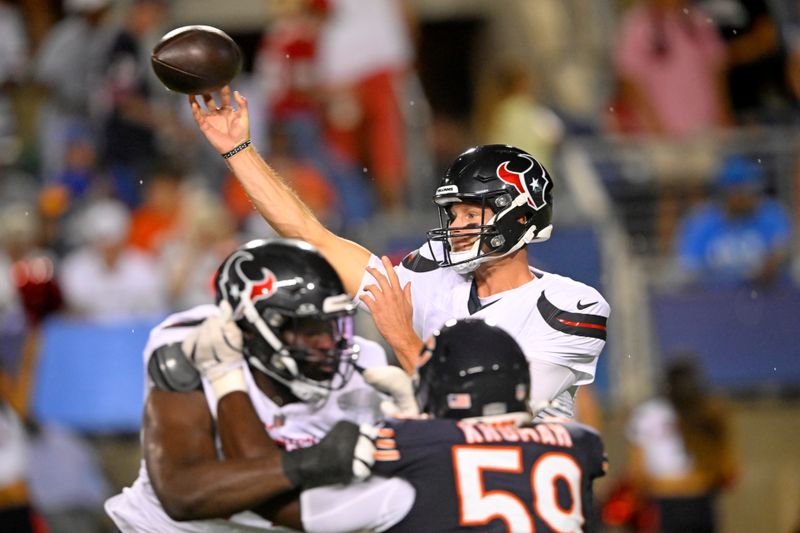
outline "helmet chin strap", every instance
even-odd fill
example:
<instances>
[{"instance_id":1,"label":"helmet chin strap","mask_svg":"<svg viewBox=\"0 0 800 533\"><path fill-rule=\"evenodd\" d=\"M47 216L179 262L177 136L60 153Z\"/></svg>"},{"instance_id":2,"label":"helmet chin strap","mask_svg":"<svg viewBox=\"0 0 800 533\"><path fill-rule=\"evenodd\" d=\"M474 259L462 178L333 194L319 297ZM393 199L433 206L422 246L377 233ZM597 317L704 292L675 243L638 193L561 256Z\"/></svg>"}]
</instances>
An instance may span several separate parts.
<instances>
[{"instance_id":1,"label":"helmet chin strap","mask_svg":"<svg viewBox=\"0 0 800 533\"><path fill-rule=\"evenodd\" d=\"M552 229L552 224L540 231L540 235L546 232L546 237L533 239L536 233L537 227L533 226L527 230L525 234L511 249L504 253L499 255L489 254L479 257L467 261L468 258L477 255L480 239L478 239L471 249L463 252L450 252L451 261L465 261L462 263L453 265L452 268L459 274L465 275L474 271L482 264L500 259L506 257L520 249L524 245L533 242L540 242L546 240L549 236Z\"/></svg>"},{"instance_id":2,"label":"helmet chin strap","mask_svg":"<svg viewBox=\"0 0 800 533\"><path fill-rule=\"evenodd\" d=\"M537 226L531 226L522 237L511 249L504 253L499 255L489 254L479 257L480 249L479 249L482 239L478 238L469 249L461 252L449 252L451 263L459 263L451 266L458 274L465 275L474 271L483 263L497 260L506 257L520 249L523 245L535 242L542 242L548 240L552 232L552 223L546 227L541 229L537 235ZM525 203L526 199L525 195L519 195L510 206L498 214L493 216L486 224L491 225L507 214L514 208Z\"/></svg>"}]
</instances>

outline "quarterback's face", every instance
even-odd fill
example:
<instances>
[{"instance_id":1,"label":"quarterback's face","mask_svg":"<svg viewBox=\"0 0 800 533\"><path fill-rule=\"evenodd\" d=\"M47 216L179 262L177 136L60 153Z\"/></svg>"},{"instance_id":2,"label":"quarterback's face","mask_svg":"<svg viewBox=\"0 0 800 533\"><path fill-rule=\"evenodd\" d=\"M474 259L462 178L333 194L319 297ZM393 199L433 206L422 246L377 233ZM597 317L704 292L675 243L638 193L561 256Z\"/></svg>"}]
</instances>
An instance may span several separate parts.
<instances>
[{"instance_id":1,"label":"quarterback's face","mask_svg":"<svg viewBox=\"0 0 800 533\"><path fill-rule=\"evenodd\" d=\"M453 251L458 252L467 250L471 247L478 237L477 232L471 231L488 222L493 215L491 209L487 208L482 208L479 204L461 203L457 203L452 205L449 210L450 214L451 244Z\"/></svg>"}]
</instances>

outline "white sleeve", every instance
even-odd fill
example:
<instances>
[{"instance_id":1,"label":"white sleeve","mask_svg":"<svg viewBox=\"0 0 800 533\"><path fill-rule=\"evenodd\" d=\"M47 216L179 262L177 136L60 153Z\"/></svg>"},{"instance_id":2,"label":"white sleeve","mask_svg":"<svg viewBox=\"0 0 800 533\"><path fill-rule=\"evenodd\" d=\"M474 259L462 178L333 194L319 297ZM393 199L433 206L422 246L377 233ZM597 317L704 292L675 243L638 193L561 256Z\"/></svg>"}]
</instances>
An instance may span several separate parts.
<instances>
[{"instance_id":1,"label":"white sleeve","mask_svg":"<svg viewBox=\"0 0 800 533\"><path fill-rule=\"evenodd\" d=\"M360 349L357 362L362 368L369 368L386 366L389 362L385 349L379 343L359 336L354 336L354 343L358 345Z\"/></svg>"},{"instance_id":2,"label":"white sleeve","mask_svg":"<svg viewBox=\"0 0 800 533\"><path fill-rule=\"evenodd\" d=\"M529 360L532 383L531 384L531 403L545 402L553 400L576 383L580 374L569 367L537 360Z\"/></svg>"},{"instance_id":3,"label":"white sleeve","mask_svg":"<svg viewBox=\"0 0 800 533\"><path fill-rule=\"evenodd\" d=\"M354 300L357 304L360 310L369 314L370 312L366 305L362 302L360 298L365 292L364 287L375 282L373 277L365 268L359 288L354 298ZM370 257L368 264L369 267L375 268L384 273L386 272L379 258L373 254Z\"/></svg>"},{"instance_id":4,"label":"white sleeve","mask_svg":"<svg viewBox=\"0 0 800 533\"><path fill-rule=\"evenodd\" d=\"M380 532L385 531L402 520L410 510L415 500L415 490L411 484L400 478L388 478L373 477L365 482L348 485L321 487L303 491L300 496L302 524L305 531L313 533L332 533L367 530Z\"/></svg>"},{"instance_id":5,"label":"white sleeve","mask_svg":"<svg viewBox=\"0 0 800 533\"><path fill-rule=\"evenodd\" d=\"M411 291L413 310L413 328L417 335L423 336L423 320L430 296L430 287L436 285L436 280L431 281L427 273L420 274L408 268L402 263L393 267L402 288L406 283L411 283ZM359 289L354 300L358 303L360 309L369 313L369 309L361 302L360 297L364 292L364 287L378 282L365 270ZM386 271L380 258L372 254L368 266L386 274ZM432 262L420 249L411 253L422 255L425 260ZM421 278L427 278L424 282Z\"/></svg>"}]
</instances>

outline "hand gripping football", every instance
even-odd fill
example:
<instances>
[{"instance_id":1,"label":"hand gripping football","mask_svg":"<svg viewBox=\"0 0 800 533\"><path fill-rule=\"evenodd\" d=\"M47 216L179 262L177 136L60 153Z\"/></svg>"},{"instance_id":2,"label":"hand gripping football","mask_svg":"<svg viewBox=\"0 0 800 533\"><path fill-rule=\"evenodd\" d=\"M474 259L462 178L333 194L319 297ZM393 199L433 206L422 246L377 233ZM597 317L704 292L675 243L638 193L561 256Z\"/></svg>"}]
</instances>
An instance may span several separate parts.
<instances>
[{"instance_id":1,"label":"hand gripping football","mask_svg":"<svg viewBox=\"0 0 800 533\"><path fill-rule=\"evenodd\" d=\"M181 27L167 33L154 48L151 58L152 67L159 80L170 90L186 94L198 94L211 92L219 89L228 84L242 69L242 53L235 41L223 31L210 26L194 25Z\"/></svg>"}]
</instances>

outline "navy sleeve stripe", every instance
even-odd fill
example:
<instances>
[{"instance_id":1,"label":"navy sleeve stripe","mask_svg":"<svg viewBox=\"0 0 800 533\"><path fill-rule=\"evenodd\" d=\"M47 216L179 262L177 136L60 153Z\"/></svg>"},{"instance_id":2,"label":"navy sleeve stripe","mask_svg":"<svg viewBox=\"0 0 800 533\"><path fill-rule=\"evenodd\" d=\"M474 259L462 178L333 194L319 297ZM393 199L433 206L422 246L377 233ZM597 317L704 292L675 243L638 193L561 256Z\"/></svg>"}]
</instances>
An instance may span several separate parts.
<instances>
[{"instance_id":1,"label":"navy sleeve stripe","mask_svg":"<svg viewBox=\"0 0 800 533\"><path fill-rule=\"evenodd\" d=\"M570 312L558 308L549 301L543 291L537 302L537 308L546 322L553 328L557 330L568 334L580 336L600 339L605 341L607 333L607 318L603 316Z\"/></svg>"}]
</instances>

